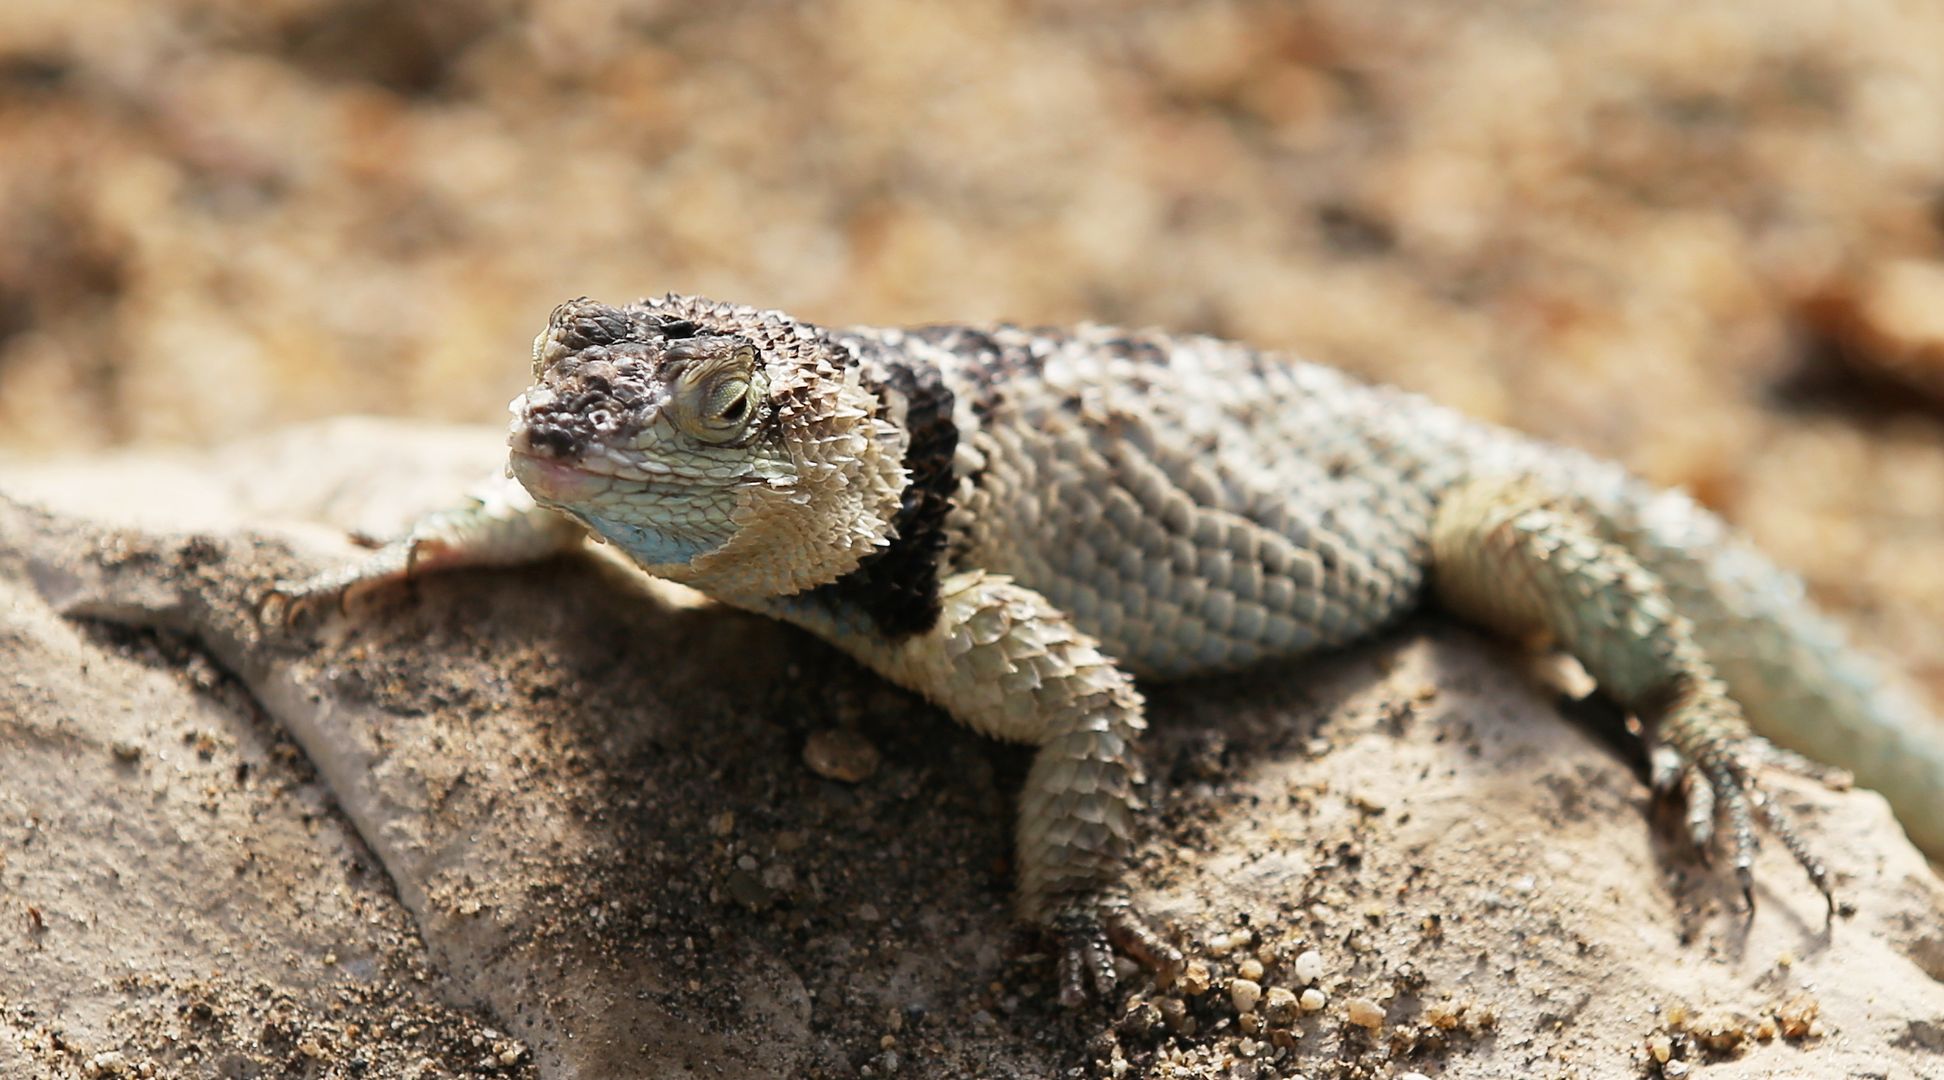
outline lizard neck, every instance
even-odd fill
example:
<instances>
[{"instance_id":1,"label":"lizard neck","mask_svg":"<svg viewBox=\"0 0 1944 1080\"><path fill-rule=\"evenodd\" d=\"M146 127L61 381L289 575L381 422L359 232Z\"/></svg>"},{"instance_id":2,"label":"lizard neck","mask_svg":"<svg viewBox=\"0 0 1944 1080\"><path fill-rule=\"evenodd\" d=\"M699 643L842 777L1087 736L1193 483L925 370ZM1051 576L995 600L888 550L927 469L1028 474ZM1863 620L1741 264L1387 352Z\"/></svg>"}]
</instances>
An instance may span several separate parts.
<instances>
[{"instance_id":1,"label":"lizard neck","mask_svg":"<svg viewBox=\"0 0 1944 1080\"><path fill-rule=\"evenodd\" d=\"M769 480L758 480L738 489L729 518L735 527L723 541L677 562L655 561L661 551L630 546L625 538L613 537L650 573L691 586L729 602L752 603L773 597L793 595L838 581L893 543L894 523L909 479L903 461L910 434L855 366L838 378L776 380L770 389L778 432L776 443L790 467Z\"/></svg>"}]
</instances>

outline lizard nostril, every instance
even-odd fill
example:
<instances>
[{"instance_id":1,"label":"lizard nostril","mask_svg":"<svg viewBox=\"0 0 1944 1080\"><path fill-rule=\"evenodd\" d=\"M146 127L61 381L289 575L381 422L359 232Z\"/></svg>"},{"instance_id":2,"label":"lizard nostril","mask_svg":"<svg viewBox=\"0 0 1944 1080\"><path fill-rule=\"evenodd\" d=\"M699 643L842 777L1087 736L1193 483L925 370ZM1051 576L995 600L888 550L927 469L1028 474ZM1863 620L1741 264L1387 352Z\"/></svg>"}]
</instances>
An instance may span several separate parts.
<instances>
[{"instance_id":1,"label":"lizard nostril","mask_svg":"<svg viewBox=\"0 0 1944 1080\"><path fill-rule=\"evenodd\" d=\"M538 422L525 431L525 442L529 451L555 457L569 457L577 452L577 441L571 433L561 426L545 422Z\"/></svg>"}]
</instances>

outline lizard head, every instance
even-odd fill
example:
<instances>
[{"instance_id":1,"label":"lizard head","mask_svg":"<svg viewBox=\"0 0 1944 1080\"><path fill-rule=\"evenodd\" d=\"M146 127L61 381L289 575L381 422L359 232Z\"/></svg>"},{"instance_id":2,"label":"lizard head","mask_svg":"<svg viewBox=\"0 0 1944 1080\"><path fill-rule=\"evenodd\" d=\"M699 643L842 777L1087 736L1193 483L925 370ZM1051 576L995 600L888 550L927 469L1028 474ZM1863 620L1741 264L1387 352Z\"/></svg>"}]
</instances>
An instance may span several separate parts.
<instances>
[{"instance_id":1,"label":"lizard head","mask_svg":"<svg viewBox=\"0 0 1944 1080\"><path fill-rule=\"evenodd\" d=\"M902 429L884 419L876 395L862 383L854 356L821 329L774 312L673 295L617 308L582 298L557 306L533 347L533 385L511 404L510 473L544 505L575 517L651 572L730 598L789 594L836 579L886 542L904 483Z\"/></svg>"}]
</instances>

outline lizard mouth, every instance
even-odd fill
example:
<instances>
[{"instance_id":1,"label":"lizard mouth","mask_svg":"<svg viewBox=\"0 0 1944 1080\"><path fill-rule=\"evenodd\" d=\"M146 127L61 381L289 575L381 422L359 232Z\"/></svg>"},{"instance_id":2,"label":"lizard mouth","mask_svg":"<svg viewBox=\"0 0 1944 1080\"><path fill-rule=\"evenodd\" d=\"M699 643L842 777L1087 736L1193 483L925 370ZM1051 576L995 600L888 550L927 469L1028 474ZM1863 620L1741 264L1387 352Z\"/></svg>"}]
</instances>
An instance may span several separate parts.
<instances>
[{"instance_id":1,"label":"lizard mouth","mask_svg":"<svg viewBox=\"0 0 1944 1080\"><path fill-rule=\"evenodd\" d=\"M537 499L545 503L557 505L583 504L613 489L617 478L590 470L580 465L560 458L532 452L516 445L510 450L508 472Z\"/></svg>"},{"instance_id":2,"label":"lizard mouth","mask_svg":"<svg viewBox=\"0 0 1944 1080\"><path fill-rule=\"evenodd\" d=\"M514 419L510 428L508 472L542 502L566 506L585 503L632 479L605 447L585 427L549 408L555 400L551 392L530 390L510 404Z\"/></svg>"}]
</instances>

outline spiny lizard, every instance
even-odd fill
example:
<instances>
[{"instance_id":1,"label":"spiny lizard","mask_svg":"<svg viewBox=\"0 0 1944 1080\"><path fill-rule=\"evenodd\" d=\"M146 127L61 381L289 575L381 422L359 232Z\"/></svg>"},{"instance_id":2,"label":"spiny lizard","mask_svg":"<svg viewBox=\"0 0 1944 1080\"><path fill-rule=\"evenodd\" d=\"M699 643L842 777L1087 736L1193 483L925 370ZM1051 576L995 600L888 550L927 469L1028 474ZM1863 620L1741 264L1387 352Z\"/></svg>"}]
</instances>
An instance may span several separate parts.
<instances>
[{"instance_id":1,"label":"spiny lizard","mask_svg":"<svg viewBox=\"0 0 1944 1080\"><path fill-rule=\"evenodd\" d=\"M277 589L278 608L288 612L438 566L517 563L571 547L591 531L653 574L806 628L982 732L1039 746L1017 813L1019 911L1061 940L1061 997L1071 1003L1113 984L1112 946L1164 969L1181 957L1131 909L1121 881L1136 829L1143 700L1134 678L1201 675L1347 644L1375 633L1426 598L1505 635L1549 638L1580 661L1607 695L1642 721L1657 790L1683 796L1691 842L1724 849L1749 898L1758 827L1780 839L1827 898L1830 877L1757 778L1769 766L1840 781L1840 774L1752 733L1748 724L1883 791L1921 847L1944 853L1944 734L1925 710L1805 601L1800 584L1686 496L1645 486L1618 466L1468 419L1423 399L1285 357L1206 338L1083 326L1070 332L970 326L824 329L775 312L675 295L616 308L581 298L556 308L533 350L534 385L512 403L510 485L470 506L434 516L358 565Z\"/></svg>"}]
</instances>

